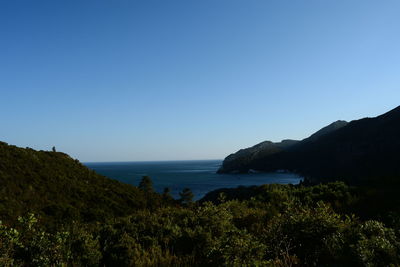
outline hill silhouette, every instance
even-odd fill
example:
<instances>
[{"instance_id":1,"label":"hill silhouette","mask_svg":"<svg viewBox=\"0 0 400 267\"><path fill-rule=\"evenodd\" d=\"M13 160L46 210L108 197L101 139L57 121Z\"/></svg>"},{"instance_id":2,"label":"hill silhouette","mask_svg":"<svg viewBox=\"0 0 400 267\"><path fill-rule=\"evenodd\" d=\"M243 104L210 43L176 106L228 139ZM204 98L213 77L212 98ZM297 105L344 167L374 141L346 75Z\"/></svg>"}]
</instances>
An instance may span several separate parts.
<instances>
[{"instance_id":1,"label":"hill silhouette","mask_svg":"<svg viewBox=\"0 0 400 267\"><path fill-rule=\"evenodd\" d=\"M339 121L334 122L316 132L309 137L301 141L295 140L283 140L279 142L274 143L270 141L265 141L258 144L252 147L240 150L230 155L225 158L222 165L218 171L218 173L246 173L253 168L254 163L267 157L289 150L293 146L297 144L302 142L311 141L315 140L324 135L341 128L348 124L346 121Z\"/></svg>"},{"instance_id":2,"label":"hill silhouette","mask_svg":"<svg viewBox=\"0 0 400 267\"><path fill-rule=\"evenodd\" d=\"M218 171L218 173L244 173L249 171L249 164L258 159L277 153L281 152L300 141L296 140L282 140L281 142L277 142L265 141L258 144L252 147L240 150L232 154L225 158L221 167Z\"/></svg>"},{"instance_id":3,"label":"hill silhouette","mask_svg":"<svg viewBox=\"0 0 400 267\"><path fill-rule=\"evenodd\" d=\"M291 146L283 151L262 157L248 163L246 168L261 171L268 171L286 170L298 173L304 176L308 182L314 183L339 180L345 181L352 184L373 183L379 183L385 181L397 181L400 176L400 158L397 154L400 150L400 106L388 112L374 118L365 118L345 124L340 121L336 122L331 131L323 129L324 134L315 134Z\"/></svg>"},{"instance_id":4,"label":"hill silhouette","mask_svg":"<svg viewBox=\"0 0 400 267\"><path fill-rule=\"evenodd\" d=\"M289 148L288 150L270 157L265 157L254 162L249 167L264 171L274 171L280 169L285 169L296 172L303 175L312 183L317 182L339 180L347 181L348 183L357 184L369 182L397 181L400 176L400 158L398 154L400 150L400 106L380 116L373 118L366 118L353 121L341 128L313 139L307 139Z\"/></svg>"}]
</instances>

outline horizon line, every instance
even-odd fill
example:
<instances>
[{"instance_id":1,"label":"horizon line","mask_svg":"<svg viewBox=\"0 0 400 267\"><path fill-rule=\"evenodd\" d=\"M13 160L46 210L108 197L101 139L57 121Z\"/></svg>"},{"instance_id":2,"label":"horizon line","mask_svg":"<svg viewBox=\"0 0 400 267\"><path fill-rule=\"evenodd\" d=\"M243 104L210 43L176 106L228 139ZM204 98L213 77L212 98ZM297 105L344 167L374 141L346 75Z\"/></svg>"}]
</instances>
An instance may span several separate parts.
<instances>
[{"instance_id":1,"label":"horizon line","mask_svg":"<svg viewBox=\"0 0 400 267\"><path fill-rule=\"evenodd\" d=\"M172 162L191 161L221 161L224 159L177 159L173 160L142 160L124 161L88 161L82 162L84 161L80 162L84 164L99 163L131 163L135 162L140 163L146 163L165 162Z\"/></svg>"}]
</instances>

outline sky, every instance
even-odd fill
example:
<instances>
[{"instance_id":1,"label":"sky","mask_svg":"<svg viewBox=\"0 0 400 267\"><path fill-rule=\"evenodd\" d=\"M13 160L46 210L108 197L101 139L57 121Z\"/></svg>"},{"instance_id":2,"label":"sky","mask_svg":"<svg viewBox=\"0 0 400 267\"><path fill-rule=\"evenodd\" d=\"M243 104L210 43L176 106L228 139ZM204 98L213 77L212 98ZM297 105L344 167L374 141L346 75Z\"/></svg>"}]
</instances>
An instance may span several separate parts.
<instances>
[{"instance_id":1,"label":"sky","mask_svg":"<svg viewBox=\"0 0 400 267\"><path fill-rule=\"evenodd\" d=\"M350 120L376 116L400 105L400 1L338 0L293 1L285 0L169 0L87 0L39 1L5 0L0 3L0 140L18 146L50 151L52 146L84 162L211 159L221 159L241 148L248 147L265 140L302 139L337 119Z\"/></svg>"}]
</instances>

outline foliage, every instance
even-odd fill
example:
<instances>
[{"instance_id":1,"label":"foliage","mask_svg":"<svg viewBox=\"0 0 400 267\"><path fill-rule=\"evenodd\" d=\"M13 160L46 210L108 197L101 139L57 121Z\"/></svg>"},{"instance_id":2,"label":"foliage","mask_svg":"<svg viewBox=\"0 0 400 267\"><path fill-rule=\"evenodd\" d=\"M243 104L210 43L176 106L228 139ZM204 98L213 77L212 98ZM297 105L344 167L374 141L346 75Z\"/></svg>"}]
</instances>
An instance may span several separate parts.
<instances>
[{"instance_id":1,"label":"foliage","mask_svg":"<svg viewBox=\"0 0 400 267\"><path fill-rule=\"evenodd\" d=\"M32 214L30 214L25 217L19 217L18 222L18 229L10 228L3 225L0 226L1 232L1 243L7 246L2 247L7 251L3 251L1 261L5 266L30 264L34 266L51 266L60 265L68 261L68 249L65 249L69 232L58 232L54 234L48 233L37 227L37 218Z\"/></svg>"},{"instance_id":2,"label":"foliage","mask_svg":"<svg viewBox=\"0 0 400 267\"><path fill-rule=\"evenodd\" d=\"M154 210L139 210L134 214L123 218L113 219L101 224L92 225L73 223L61 231L47 232L40 228L36 218L31 215L20 219L15 229L1 224L1 264L7 266L14 264L30 264L34 266L69 264L76 266L210 266L252 266L329 265L376 266L398 264L400 248L399 239L395 230L384 226L381 222L375 221L360 222L357 217L337 214L327 203L321 201L308 206L293 202L288 203L272 217L268 215L269 204L254 200L248 201L229 200L217 205L206 202L201 205L165 207Z\"/></svg>"},{"instance_id":3,"label":"foliage","mask_svg":"<svg viewBox=\"0 0 400 267\"><path fill-rule=\"evenodd\" d=\"M210 193L200 202L192 202L192 192L188 189L182 192L180 202L172 199L167 189L162 196L152 191L150 178L146 178L139 188L122 184L93 173L64 154L56 152L39 152L28 149L21 149L1 144L0 178L4 185L0 190L0 215L3 220L0 224L0 266L345 266L395 266L400 264L400 214L395 207L387 204L396 191L373 188L349 187L342 182L309 186L275 185L219 190ZM375 202L375 207L380 207L381 212L371 212L366 215L364 205ZM380 198L370 198L379 192ZM384 192L391 192L386 199Z\"/></svg>"},{"instance_id":4,"label":"foliage","mask_svg":"<svg viewBox=\"0 0 400 267\"><path fill-rule=\"evenodd\" d=\"M90 222L103 221L107 218L111 218L130 215L139 209L153 209L163 205L170 205L163 201L161 196L157 194L147 194L136 187L119 182L102 176L87 168L67 155L59 152L36 151L32 149L23 149L0 142L0 200L0 218L5 222L15 222L18 217L30 212L40 215L44 224L49 227L55 227L59 224L68 224L74 221Z\"/></svg>"},{"instance_id":5,"label":"foliage","mask_svg":"<svg viewBox=\"0 0 400 267\"><path fill-rule=\"evenodd\" d=\"M150 177L148 176L143 176L142 179L139 184L139 189L143 190L146 193L150 193L154 191L153 187L153 183Z\"/></svg>"},{"instance_id":6,"label":"foliage","mask_svg":"<svg viewBox=\"0 0 400 267\"><path fill-rule=\"evenodd\" d=\"M194 196L190 188L184 188L179 194L180 196L180 200L179 198L180 203L184 205L188 205L192 203L193 201Z\"/></svg>"}]
</instances>

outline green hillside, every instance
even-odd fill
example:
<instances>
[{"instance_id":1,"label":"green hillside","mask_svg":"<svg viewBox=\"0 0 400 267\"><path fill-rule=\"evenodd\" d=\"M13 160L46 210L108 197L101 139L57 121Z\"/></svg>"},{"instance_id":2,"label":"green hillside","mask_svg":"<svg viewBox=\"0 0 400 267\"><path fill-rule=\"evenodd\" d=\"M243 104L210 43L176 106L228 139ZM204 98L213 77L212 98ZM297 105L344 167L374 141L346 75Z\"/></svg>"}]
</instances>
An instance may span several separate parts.
<instances>
[{"instance_id":1,"label":"green hillside","mask_svg":"<svg viewBox=\"0 0 400 267\"><path fill-rule=\"evenodd\" d=\"M31 212L41 215L46 220L64 223L68 220L95 221L102 221L106 218L123 216L131 214L139 209L150 208L160 205L160 196L154 193L150 196L136 187L118 182L100 175L89 169L76 160L63 153L58 152L38 151L28 148L21 148L0 142L0 217L4 221L14 220L19 216Z\"/></svg>"}]
</instances>

